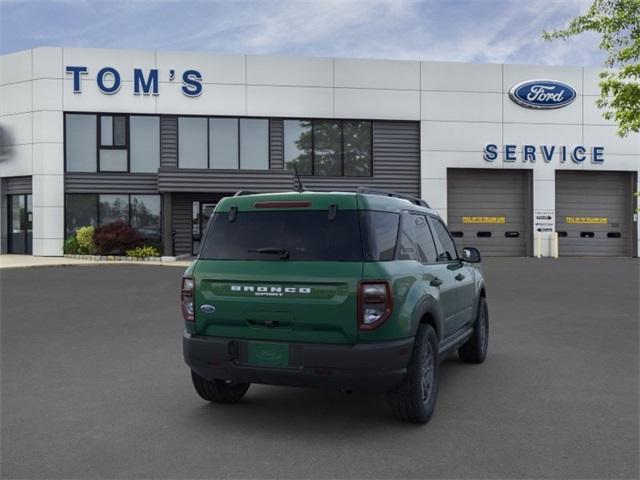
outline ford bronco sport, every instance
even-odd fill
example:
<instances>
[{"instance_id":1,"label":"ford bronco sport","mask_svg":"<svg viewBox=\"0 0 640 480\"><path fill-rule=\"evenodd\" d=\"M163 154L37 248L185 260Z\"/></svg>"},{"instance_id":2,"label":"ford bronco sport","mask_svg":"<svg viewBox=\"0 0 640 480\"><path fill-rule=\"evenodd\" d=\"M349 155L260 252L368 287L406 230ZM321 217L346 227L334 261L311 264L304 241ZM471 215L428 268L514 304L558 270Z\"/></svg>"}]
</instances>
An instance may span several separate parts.
<instances>
[{"instance_id":1,"label":"ford bronco sport","mask_svg":"<svg viewBox=\"0 0 640 480\"><path fill-rule=\"evenodd\" d=\"M384 392L394 415L400 420L426 424L434 411L439 381L439 360L456 349L463 362L480 363L486 358L488 338L488 313L479 252L473 248L464 248L461 257L442 219L420 199L376 190L361 189L357 192L242 194L221 199L210 219L200 253L182 278L181 305L186 327L183 339L184 360L189 365L195 390L205 400L220 403L238 403L252 383Z\"/></svg>"}]
</instances>

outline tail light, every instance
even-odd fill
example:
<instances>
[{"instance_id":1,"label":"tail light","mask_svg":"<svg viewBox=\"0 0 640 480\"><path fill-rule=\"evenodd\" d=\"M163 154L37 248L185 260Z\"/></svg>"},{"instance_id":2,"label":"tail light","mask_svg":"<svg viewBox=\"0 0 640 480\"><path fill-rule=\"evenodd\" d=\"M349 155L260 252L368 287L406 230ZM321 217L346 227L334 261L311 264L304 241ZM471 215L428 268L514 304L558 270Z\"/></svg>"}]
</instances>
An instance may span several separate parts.
<instances>
[{"instance_id":1,"label":"tail light","mask_svg":"<svg viewBox=\"0 0 640 480\"><path fill-rule=\"evenodd\" d=\"M195 322L194 311L194 281L193 277L186 276L182 278L181 297L181 307L184 320L188 322Z\"/></svg>"},{"instance_id":2,"label":"tail light","mask_svg":"<svg viewBox=\"0 0 640 480\"><path fill-rule=\"evenodd\" d=\"M390 317L392 310L392 298L389 284L386 282L363 282L359 284L358 301L358 326L360 330L374 330Z\"/></svg>"}]
</instances>

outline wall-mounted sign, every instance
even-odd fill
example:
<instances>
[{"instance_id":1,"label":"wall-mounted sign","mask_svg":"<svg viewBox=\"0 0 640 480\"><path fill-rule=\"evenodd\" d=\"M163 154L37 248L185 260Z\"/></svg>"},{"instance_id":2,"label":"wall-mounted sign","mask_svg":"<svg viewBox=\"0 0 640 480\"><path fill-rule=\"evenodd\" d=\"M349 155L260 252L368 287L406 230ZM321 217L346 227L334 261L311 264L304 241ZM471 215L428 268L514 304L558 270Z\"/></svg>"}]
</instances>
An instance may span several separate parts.
<instances>
[{"instance_id":1,"label":"wall-mounted sign","mask_svg":"<svg viewBox=\"0 0 640 480\"><path fill-rule=\"evenodd\" d=\"M569 159L577 164L582 164L589 156L593 164L602 164L604 161L604 146L598 146L587 147L580 145L570 147L563 145L525 145L519 146L515 144L503 144L502 156L504 162L515 162L519 160L524 163L528 162L533 163L540 159L549 164L556 157L560 163L564 163ZM498 159L499 153L499 147L495 144L487 144L483 150L483 158L490 163Z\"/></svg>"},{"instance_id":2,"label":"wall-mounted sign","mask_svg":"<svg viewBox=\"0 0 640 480\"><path fill-rule=\"evenodd\" d=\"M582 217L566 216L565 219L565 223L570 224L608 224L608 217Z\"/></svg>"},{"instance_id":3,"label":"wall-mounted sign","mask_svg":"<svg viewBox=\"0 0 640 480\"><path fill-rule=\"evenodd\" d=\"M132 93L135 95L159 95L159 78L160 74L158 69L150 69L146 72L140 68L134 68L133 75L133 89ZM100 92L108 95L115 94L120 90L122 83L120 72L115 67L105 66L96 73L96 84ZM199 71L191 69L182 72L181 77L181 90L184 95L190 97L195 97L201 95L203 86L202 84L203 78ZM65 73L72 75L73 83L73 93L78 94L82 93L82 76L86 75L90 72L86 66L66 66ZM176 70L171 69L166 72L168 82L173 82L176 78Z\"/></svg>"},{"instance_id":4,"label":"wall-mounted sign","mask_svg":"<svg viewBox=\"0 0 640 480\"><path fill-rule=\"evenodd\" d=\"M506 224L506 216L462 216L462 224Z\"/></svg>"},{"instance_id":5,"label":"wall-mounted sign","mask_svg":"<svg viewBox=\"0 0 640 480\"><path fill-rule=\"evenodd\" d=\"M555 228L555 211L552 209L538 209L534 211L534 230L538 232L553 232Z\"/></svg>"},{"instance_id":6,"label":"wall-mounted sign","mask_svg":"<svg viewBox=\"0 0 640 480\"><path fill-rule=\"evenodd\" d=\"M574 101L576 97L576 92L571 86L557 81L541 79L525 81L517 84L512 87L509 93L510 98L519 105L527 108L538 109L555 109L565 107Z\"/></svg>"}]
</instances>

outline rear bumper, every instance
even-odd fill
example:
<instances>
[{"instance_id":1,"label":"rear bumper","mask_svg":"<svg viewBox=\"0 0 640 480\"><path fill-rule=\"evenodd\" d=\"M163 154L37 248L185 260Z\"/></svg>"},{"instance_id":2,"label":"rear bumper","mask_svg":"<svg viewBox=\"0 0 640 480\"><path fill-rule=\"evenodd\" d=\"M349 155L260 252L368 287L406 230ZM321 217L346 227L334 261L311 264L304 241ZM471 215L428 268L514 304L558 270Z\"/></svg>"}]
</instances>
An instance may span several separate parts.
<instances>
[{"instance_id":1,"label":"rear bumper","mask_svg":"<svg viewBox=\"0 0 640 480\"><path fill-rule=\"evenodd\" d=\"M296 343L289 344L289 367L281 368L257 366L247 364L248 341L228 338L195 335L185 332L183 339L184 360L195 373L209 380L216 379L263 384L383 392L390 390L401 383L405 375L413 344L412 338L395 341L347 345Z\"/></svg>"}]
</instances>

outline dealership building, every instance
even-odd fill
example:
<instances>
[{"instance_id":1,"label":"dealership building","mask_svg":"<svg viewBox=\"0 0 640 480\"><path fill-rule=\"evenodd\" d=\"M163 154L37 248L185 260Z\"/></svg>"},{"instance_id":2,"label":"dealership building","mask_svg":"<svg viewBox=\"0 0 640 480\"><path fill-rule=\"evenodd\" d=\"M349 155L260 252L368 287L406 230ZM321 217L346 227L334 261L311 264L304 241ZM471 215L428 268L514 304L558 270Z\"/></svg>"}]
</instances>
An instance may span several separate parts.
<instances>
[{"instance_id":1,"label":"dealership building","mask_svg":"<svg viewBox=\"0 0 640 480\"><path fill-rule=\"evenodd\" d=\"M198 250L203 228L218 199L240 190L263 192L293 190L296 168L307 191L356 190L360 185L419 196L441 215L459 244L478 247L485 255L522 256L638 256L638 175L640 168L640 135L617 136L615 124L603 118L595 103L599 93L597 68L245 55L46 47L0 56L0 182L2 252L52 256L63 255L63 241L79 227L125 220L167 256L191 255Z\"/></svg>"}]
</instances>

